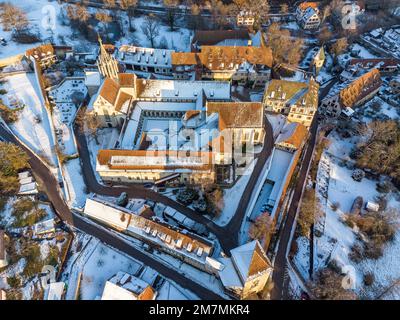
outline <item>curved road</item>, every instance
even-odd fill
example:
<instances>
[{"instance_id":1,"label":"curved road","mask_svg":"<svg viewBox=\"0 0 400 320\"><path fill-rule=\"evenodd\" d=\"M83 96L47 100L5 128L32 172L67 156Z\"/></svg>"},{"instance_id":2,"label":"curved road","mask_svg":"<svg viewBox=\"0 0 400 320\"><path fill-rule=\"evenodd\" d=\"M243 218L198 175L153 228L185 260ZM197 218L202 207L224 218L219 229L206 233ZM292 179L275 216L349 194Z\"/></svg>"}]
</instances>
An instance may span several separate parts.
<instances>
[{"instance_id":1,"label":"curved road","mask_svg":"<svg viewBox=\"0 0 400 320\"><path fill-rule=\"evenodd\" d=\"M168 267L162 263L128 244L118 237L113 235L102 228L87 222L78 215L73 215L68 207L60 195L57 180L49 169L39 158L23 145L0 123L0 136L6 140L19 146L28 154L30 158L29 163L33 172L43 183L46 188L46 193L56 212L60 219L88 234L93 236L99 239L103 242L140 261L154 269L164 276L176 282L181 286L190 290L203 300L214 299L222 300L222 297L200 285L194 281L187 278L175 270Z\"/></svg>"},{"instance_id":2,"label":"curved road","mask_svg":"<svg viewBox=\"0 0 400 320\"><path fill-rule=\"evenodd\" d=\"M111 187L105 186L99 183L96 178L91 164L86 137L76 125L74 129L81 161L83 175L86 185L91 192L102 195L113 196L119 196L122 192L126 192L129 197L138 198L159 202L171 207L204 226L217 237L225 253L229 254L230 250L238 246L238 235L252 191L263 168L265 162L271 154L274 145L272 125L265 118L264 126L266 131L263 148L258 157L258 160L243 194L238 207L234 216L229 223L229 224L223 227L219 226L201 214L161 194L145 188L138 184L134 184L127 186L115 186Z\"/></svg>"}]
</instances>

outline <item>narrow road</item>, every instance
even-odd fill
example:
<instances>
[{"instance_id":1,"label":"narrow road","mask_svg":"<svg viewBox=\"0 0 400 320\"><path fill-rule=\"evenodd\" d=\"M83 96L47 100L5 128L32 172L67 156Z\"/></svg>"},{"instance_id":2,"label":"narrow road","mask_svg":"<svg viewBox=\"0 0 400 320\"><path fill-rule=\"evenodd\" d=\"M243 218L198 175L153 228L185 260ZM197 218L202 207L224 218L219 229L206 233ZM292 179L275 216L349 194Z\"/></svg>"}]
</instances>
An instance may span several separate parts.
<instances>
[{"instance_id":1,"label":"narrow road","mask_svg":"<svg viewBox=\"0 0 400 320\"><path fill-rule=\"evenodd\" d=\"M177 271L168 267L162 263L128 244L118 237L111 234L102 228L87 222L79 216L72 213L60 195L57 181L46 165L35 155L30 150L26 148L7 130L0 123L0 136L5 140L19 146L27 153L30 158L29 163L33 172L44 184L46 193L56 212L60 219L86 233L99 239L106 244L111 246L151 267L165 277L171 279L181 286L190 290L200 298L205 300L212 299L223 299L219 295L177 272Z\"/></svg>"},{"instance_id":2,"label":"narrow road","mask_svg":"<svg viewBox=\"0 0 400 320\"><path fill-rule=\"evenodd\" d=\"M297 209L301 199L304 184L306 181L308 170L312 157L315 143L318 126L317 116L316 114L310 128L310 138L302 162L302 166L294 191L293 197L289 207L284 225L280 233L279 238L278 250L275 257L273 274L272 276L274 287L271 293L271 299L278 300L287 299L287 293L284 287L285 275L285 271L287 260L287 252L291 243L290 241L292 228L295 221ZM339 78L335 77L327 85L320 89L319 96L320 101L327 95L332 87L338 82Z\"/></svg>"},{"instance_id":3,"label":"narrow road","mask_svg":"<svg viewBox=\"0 0 400 320\"><path fill-rule=\"evenodd\" d=\"M229 252L229 250L237 246L235 240L232 236L232 233L217 225L201 214L161 194L146 188L139 184L132 184L128 186L113 186L111 187L100 184L97 180L91 162L86 137L76 125L74 129L77 142L79 155L81 162L83 177L88 190L94 193L101 195L118 197L122 192L126 192L130 198L140 198L153 201L158 202L171 207L195 221L205 226L209 232L213 233L216 236L225 252Z\"/></svg>"}]
</instances>

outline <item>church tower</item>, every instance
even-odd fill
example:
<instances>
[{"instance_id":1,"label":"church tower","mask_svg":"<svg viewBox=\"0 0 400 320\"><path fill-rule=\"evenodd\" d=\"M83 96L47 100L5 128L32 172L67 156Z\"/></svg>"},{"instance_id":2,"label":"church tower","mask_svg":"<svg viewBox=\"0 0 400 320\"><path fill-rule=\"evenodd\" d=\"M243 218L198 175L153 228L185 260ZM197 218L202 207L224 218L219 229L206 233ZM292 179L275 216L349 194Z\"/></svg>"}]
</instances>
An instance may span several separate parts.
<instances>
[{"instance_id":1,"label":"church tower","mask_svg":"<svg viewBox=\"0 0 400 320\"><path fill-rule=\"evenodd\" d=\"M100 46L100 53L97 60L97 65L100 72L102 76L106 78L110 78L118 82L118 72L119 74L118 64L117 60L110 54L107 51L104 46L100 37L100 35L98 38Z\"/></svg>"}]
</instances>

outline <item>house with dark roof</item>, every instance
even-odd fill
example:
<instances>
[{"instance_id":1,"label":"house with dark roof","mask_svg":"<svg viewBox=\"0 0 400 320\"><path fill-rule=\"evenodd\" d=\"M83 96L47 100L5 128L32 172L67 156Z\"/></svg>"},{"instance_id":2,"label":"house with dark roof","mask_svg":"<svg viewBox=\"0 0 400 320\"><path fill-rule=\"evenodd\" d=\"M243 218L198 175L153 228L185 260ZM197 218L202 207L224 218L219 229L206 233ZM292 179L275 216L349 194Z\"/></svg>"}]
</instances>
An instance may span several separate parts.
<instances>
[{"instance_id":1,"label":"house with dark roof","mask_svg":"<svg viewBox=\"0 0 400 320\"><path fill-rule=\"evenodd\" d=\"M191 40L191 52L200 52L202 46L247 46L252 45L251 35L247 29L240 29L236 30L199 30L195 32Z\"/></svg>"},{"instance_id":2,"label":"house with dark roof","mask_svg":"<svg viewBox=\"0 0 400 320\"><path fill-rule=\"evenodd\" d=\"M236 298L243 299L253 296L263 291L272 272L272 265L258 241L256 240L230 250L231 258L220 258L218 260L222 265L218 274L226 292Z\"/></svg>"}]
</instances>

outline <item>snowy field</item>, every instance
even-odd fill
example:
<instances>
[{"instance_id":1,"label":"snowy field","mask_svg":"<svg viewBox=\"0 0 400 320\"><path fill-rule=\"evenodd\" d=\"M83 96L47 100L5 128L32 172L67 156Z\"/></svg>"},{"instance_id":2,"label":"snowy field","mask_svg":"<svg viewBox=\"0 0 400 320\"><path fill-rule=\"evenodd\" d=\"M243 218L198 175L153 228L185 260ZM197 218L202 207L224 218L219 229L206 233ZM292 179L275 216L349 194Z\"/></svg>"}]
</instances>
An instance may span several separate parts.
<instances>
[{"instance_id":1,"label":"snowy field","mask_svg":"<svg viewBox=\"0 0 400 320\"><path fill-rule=\"evenodd\" d=\"M400 231L397 232L395 240L385 245L383 256L377 260L367 259L357 264L350 260L348 256L351 250L352 245L357 242L357 236L352 229L343 223L343 215L350 211L354 199L358 196L362 196L364 201L374 201L379 194L376 190L376 181L366 178L359 182L354 181L351 177L352 171L342 164L343 160L351 161L348 154L357 141L356 137L345 139L341 138L333 131L329 136L332 143L322 156L321 160L325 165L319 165L317 190L327 189L327 199L323 198L322 193L318 192L322 207L326 214L322 222L324 234L320 237L316 237L316 246L314 266L314 270L324 267L329 260L335 260L340 267L349 270L355 277L355 290L361 297L371 299L377 298L389 286L396 280L400 278ZM309 254L309 241L301 236L297 239L298 251L294 259L295 264L304 278L308 280ZM371 271L375 276L374 286L369 287L363 286L363 275ZM400 208L400 203L390 194L388 200L388 207ZM380 298L400 298L394 290ZM340 203L339 208L335 211L330 207L334 203Z\"/></svg>"},{"instance_id":2,"label":"snowy field","mask_svg":"<svg viewBox=\"0 0 400 320\"><path fill-rule=\"evenodd\" d=\"M19 113L19 119L11 125L11 127L18 137L37 153L46 157L52 164L56 163L54 152L53 154L54 143L52 136L51 129L47 112L45 108L43 99L34 73L23 73L6 77L7 82L4 84L4 88L18 100L23 107L23 108ZM10 106L8 99L6 98L4 102Z\"/></svg>"}]
</instances>

